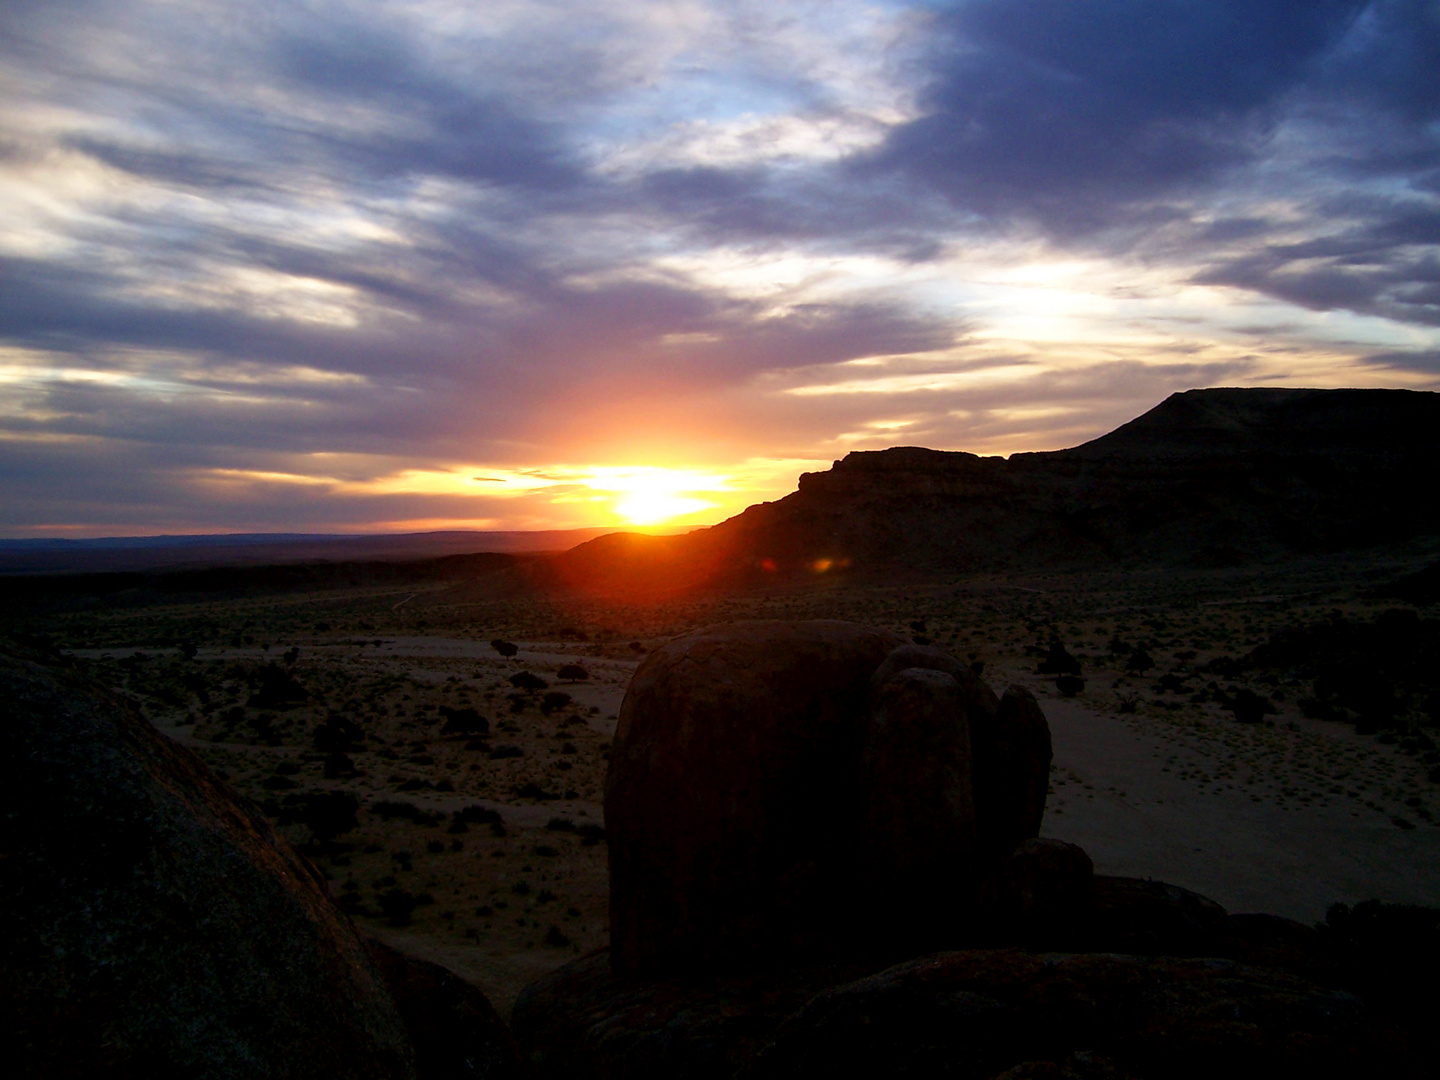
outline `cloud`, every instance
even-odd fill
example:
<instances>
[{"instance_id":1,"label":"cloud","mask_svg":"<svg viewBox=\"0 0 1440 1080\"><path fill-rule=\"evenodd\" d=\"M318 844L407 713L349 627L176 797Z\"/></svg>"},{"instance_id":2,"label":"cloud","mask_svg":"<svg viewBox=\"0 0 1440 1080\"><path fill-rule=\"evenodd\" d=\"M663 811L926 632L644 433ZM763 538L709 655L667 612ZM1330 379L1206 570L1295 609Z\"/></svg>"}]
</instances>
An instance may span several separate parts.
<instances>
[{"instance_id":1,"label":"cloud","mask_svg":"<svg viewBox=\"0 0 1440 1080\"><path fill-rule=\"evenodd\" d=\"M1040 446L1097 433L1187 383L1316 377L1428 382L1440 303L1440 21L1422 0L970 2L944 4L682 0L603 7L556 0L311 2L58 0L0 7L0 196L16 209L0 221L0 421L9 519L226 522L466 519L521 512L480 496L359 494L364 478L608 463L713 465L760 456L801 460L899 439L963 448ZM331 477L337 455L357 463L345 483L309 487L276 476ZM512 520L543 521L538 502Z\"/></svg>"},{"instance_id":2,"label":"cloud","mask_svg":"<svg viewBox=\"0 0 1440 1080\"><path fill-rule=\"evenodd\" d=\"M943 44L936 51L923 116L897 129L868 167L901 171L942 192L959 206L984 214L1032 221L1061 236L1092 230L1165 196L1182 195L1259 156L1285 96L1302 83L1310 66L1351 24L1363 5L1358 0L1189 3L1178 0L1100 0L1082 5L1056 0L1014 4L984 0L959 6L936 20Z\"/></svg>"}]
</instances>

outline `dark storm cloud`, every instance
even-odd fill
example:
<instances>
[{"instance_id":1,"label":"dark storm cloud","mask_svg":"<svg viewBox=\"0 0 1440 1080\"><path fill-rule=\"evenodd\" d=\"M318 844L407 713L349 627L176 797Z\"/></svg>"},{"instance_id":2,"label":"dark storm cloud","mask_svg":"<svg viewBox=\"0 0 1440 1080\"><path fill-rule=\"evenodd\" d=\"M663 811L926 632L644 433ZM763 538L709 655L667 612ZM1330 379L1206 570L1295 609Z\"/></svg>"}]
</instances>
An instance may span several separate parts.
<instances>
[{"instance_id":1,"label":"dark storm cloud","mask_svg":"<svg viewBox=\"0 0 1440 1080\"><path fill-rule=\"evenodd\" d=\"M1004 410L1019 397L1121 421L1153 394L1250 374L1245 360L1081 366L1031 379L953 394L759 398L756 387L828 380L843 361L952 351L957 372L984 314L976 305L883 283L814 291L729 285L728 266L779 253L917 264L1017 238L1042 253L1126 258L1307 310L1348 310L1421 327L1440 326L1440 8L1424 0L1027 0L969 0L926 13L929 47L897 46L892 73L914 108L869 150L821 154L692 150L675 132L771 113L820 130L860 114L795 61L705 39L748 6L731 4L684 45L637 43L645 28L621 10L549 5L496 31L463 5L419 18L407 4L181 5L63 0L0 5L0 61L13 73L0 108L0 179L73 172L20 245L0 259L0 342L83 372L10 383L0 427L17 436L78 440L26 459L3 447L0 480L57 521L65 490L118 521L126 507L164 507L169 467L286 469L284 454L365 453L421 463L539 461L626 409L624 424L743 430L754 449L801 431L810 446L878 415L912 416L925 439L960 446L966 431L1020 431ZM1368 346L1374 368L1430 375L1435 351L1399 352ZM100 444L113 463L66 487ZM857 106L871 128L894 114L889 101Z\"/></svg>"},{"instance_id":2,"label":"dark storm cloud","mask_svg":"<svg viewBox=\"0 0 1440 1080\"><path fill-rule=\"evenodd\" d=\"M1357 0L1212 0L1100 0L1083 4L1054 0L1018 4L987 1L960 5L940 23L946 47L936 50L934 81L924 96L925 115L895 132L872 164L908 172L970 210L1036 220L1062 235L1106 225L1118 213L1169 193L1185 192L1256 156L1275 120L1278 101L1303 81L1315 59L1341 35L1364 6Z\"/></svg>"}]
</instances>

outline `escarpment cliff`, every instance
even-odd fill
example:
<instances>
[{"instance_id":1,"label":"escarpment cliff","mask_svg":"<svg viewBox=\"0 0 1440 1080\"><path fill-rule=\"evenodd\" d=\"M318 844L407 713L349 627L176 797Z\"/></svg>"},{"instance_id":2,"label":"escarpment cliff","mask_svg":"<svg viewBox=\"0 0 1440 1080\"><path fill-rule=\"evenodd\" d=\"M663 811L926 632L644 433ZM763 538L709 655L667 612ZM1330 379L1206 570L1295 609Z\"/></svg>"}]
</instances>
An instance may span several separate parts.
<instances>
[{"instance_id":1,"label":"escarpment cliff","mask_svg":"<svg viewBox=\"0 0 1440 1080\"><path fill-rule=\"evenodd\" d=\"M826 472L801 475L796 492L775 502L759 504L714 527L671 538L615 534L580 546L542 566L542 579L563 586L641 594L760 582L770 577L842 572L854 575L986 571L1048 567L1165 564L1234 565L1257 559L1361 548L1440 533L1440 505L1423 495L1440 465L1440 394L1400 390L1255 389L1196 390L1175 394L1147 413L1100 438L1071 449L996 457L912 447L850 453Z\"/></svg>"}]
</instances>

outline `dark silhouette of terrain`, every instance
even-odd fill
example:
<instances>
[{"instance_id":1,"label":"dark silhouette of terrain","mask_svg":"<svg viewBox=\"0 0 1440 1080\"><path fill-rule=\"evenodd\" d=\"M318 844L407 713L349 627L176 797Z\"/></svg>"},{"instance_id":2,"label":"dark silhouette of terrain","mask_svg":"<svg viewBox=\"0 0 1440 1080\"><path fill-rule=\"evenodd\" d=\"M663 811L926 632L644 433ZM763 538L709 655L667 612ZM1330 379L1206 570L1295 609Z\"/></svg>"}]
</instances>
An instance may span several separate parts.
<instances>
[{"instance_id":1,"label":"dark silhouette of terrain","mask_svg":"<svg viewBox=\"0 0 1440 1080\"><path fill-rule=\"evenodd\" d=\"M1370 547L1440 534L1440 504L1424 495L1440 464L1440 394L1402 390L1255 389L1194 390L1178 394L1105 436L1067 450L996 457L912 447L849 454L826 472L801 475L797 491L714 526L679 536L607 535L534 565L540 579L551 586L632 596L674 594L706 587L753 584L770 579L842 574L873 579L899 574L1138 565L1234 566L1257 560Z\"/></svg>"},{"instance_id":2,"label":"dark silhouette of terrain","mask_svg":"<svg viewBox=\"0 0 1440 1080\"><path fill-rule=\"evenodd\" d=\"M192 570L228 566L261 566L291 563L420 561L476 552L510 553L559 552L612 530L594 527L581 529L529 531L481 531L459 530L401 534L243 534L175 535L81 539L55 538L0 539L0 574L58 574Z\"/></svg>"},{"instance_id":3,"label":"dark silhouette of terrain","mask_svg":"<svg viewBox=\"0 0 1440 1080\"><path fill-rule=\"evenodd\" d=\"M191 569L19 575L6 578L0 608L25 609L33 606L78 604L102 598L110 606L151 603L184 598L210 598L348 588L360 586L422 585L436 582L467 581L503 571L535 555L483 552L426 559L353 562L307 562L252 566L218 566Z\"/></svg>"}]
</instances>

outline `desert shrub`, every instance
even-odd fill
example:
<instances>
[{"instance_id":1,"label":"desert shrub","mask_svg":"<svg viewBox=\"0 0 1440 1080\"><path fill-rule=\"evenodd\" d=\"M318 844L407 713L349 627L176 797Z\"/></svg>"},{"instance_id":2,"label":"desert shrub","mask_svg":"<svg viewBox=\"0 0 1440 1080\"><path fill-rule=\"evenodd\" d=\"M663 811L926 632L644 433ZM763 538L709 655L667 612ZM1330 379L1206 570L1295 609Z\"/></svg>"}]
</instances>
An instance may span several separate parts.
<instances>
[{"instance_id":1,"label":"desert shrub","mask_svg":"<svg viewBox=\"0 0 1440 1080\"><path fill-rule=\"evenodd\" d=\"M544 679L530 671L520 671L511 675L508 680L512 686L519 690L527 692L538 692L548 688L548 682Z\"/></svg>"},{"instance_id":2,"label":"desert shrub","mask_svg":"<svg viewBox=\"0 0 1440 1080\"><path fill-rule=\"evenodd\" d=\"M294 789L298 786L296 782L288 777L281 775L271 775L261 781L261 787L267 790L273 791L290 790Z\"/></svg>"},{"instance_id":3,"label":"desert shrub","mask_svg":"<svg viewBox=\"0 0 1440 1080\"><path fill-rule=\"evenodd\" d=\"M477 824L497 823L503 820L501 814L496 810L484 807L477 804L471 804L454 813L455 819L462 822Z\"/></svg>"},{"instance_id":4,"label":"desert shrub","mask_svg":"<svg viewBox=\"0 0 1440 1080\"><path fill-rule=\"evenodd\" d=\"M557 857L561 854L557 848L547 845L537 845L533 850L536 855L544 857Z\"/></svg>"},{"instance_id":5,"label":"desert shrub","mask_svg":"<svg viewBox=\"0 0 1440 1080\"><path fill-rule=\"evenodd\" d=\"M546 828L552 831L575 832L575 823L568 818L553 817L547 823Z\"/></svg>"},{"instance_id":6,"label":"desert shrub","mask_svg":"<svg viewBox=\"0 0 1440 1080\"><path fill-rule=\"evenodd\" d=\"M445 842L438 840L430 840L426 846L426 851L431 854L443 853L445 850Z\"/></svg>"},{"instance_id":7,"label":"desert shrub","mask_svg":"<svg viewBox=\"0 0 1440 1080\"><path fill-rule=\"evenodd\" d=\"M309 694L291 673L271 662L261 669L259 689L247 700L250 706L260 708L281 708L295 704L308 698Z\"/></svg>"},{"instance_id":8,"label":"desert shrub","mask_svg":"<svg viewBox=\"0 0 1440 1080\"><path fill-rule=\"evenodd\" d=\"M1274 714L1278 711L1268 699L1246 688L1242 688L1233 695L1228 706L1238 722L1252 724L1261 722L1265 715Z\"/></svg>"},{"instance_id":9,"label":"desert shrub","mask_svg":"<svg viewBox=\"0 0 1440 1080\"><path fill-rule=\"evenodd\" d=\"M552 947L563 947L570 944L570 939L560 929L557 925L551 923L544 938L545 944Z\"/></svg>"},{"instance_id":10,"label":"desert shrub","mask_svg":"<svg viewBox=\"0 0 1440 1080\"><path fill-rule=\"evenodd\" d=\"M500 745L489 751L487 757L491 760L498 760L523 757L525 753L519 747L512 745Z\"/></svg>"},{"instance_id":11,"label":"desert shrub","mask_svg":"<svg viewBox=\"0 0 1440 1080\"><path fill-rule=\"evenodd\" d=\"M393 888L383 893L378 899L378 905L383 916L394 926L404 926L410 923L418 901L414 895L403 889Z\"/></svg>"},{"instance_id":12,"label":"desert shrub","mask_svg":"<svg viewBox=\"0 0 1440 1080\"><path fill-rule=\"evenodd\" d=\"M570 682L585 681L589 679L589 673L583 666L576 664L564 664L557 670L557 677L562 681Z\"/></svg>"},{"instance_id":13,"label":"desert shrub","mask_svg":"<svg viewBox=\"0 0 1440 1080\"><path fill-rule=\"evenodd\" d=\"M513 790L516 797L532 799L539 801L550 801L560 798L558 794L545 790L532 780L521 785L516 786Z\"/></svg>"},{"instance_id":14,"label":"desert shrub","mask_svg":"<svg viewBox=\"0 0 1440 1080\"><path fill-rule=\"evenodd\" d=\"M584 823L578 827L577 831L583 846L592 846L605 840L606 834L603 826L593 823Z\"/></svg>"},{"instance_id":15,"label":"desert shrub","mask_svg":"<svg viewBox=\"0 0 1440 1080\"><path fill-rule=\"evenodd\" d=\"M358 771L352 759L346 754L339 752L329 754L325 759L323 766L323 776L332 779L357 775Z\"/></svg>"},{"instance_id":16,"label":"desert shrub","mask_svg":"<svg viewBox=\"0 0 1440 1080\"><path fill-rule=\"evenodd\" d=\"M490 642L491 647L500 655L505 658L509 658L515 656L518 652L518 646L511 642L500 639L495 639Z\"/></svg>"},{"instance_id":17,"label":"desert shrub","mask_svg":"<svg viewBox=\"0 0 1440 1080\"><path fill-rule=\"evenodd\" d=\"M440 705L439 712L445 720L440 732L441 736L454 735L472 736L489 734L490 729L489 720L472 708L452 708Z\"/></svg>"},{"instance_id":18,"label":"desert shrub","mask_svg":"<svg viewBox=\"0 0 1440 1080\"><path fill-rule=\"evenodd\" d=\"M1117 708L1120 713L1134 713L1136 712L1139 699L1137 694L1117 694Z\"/></svg>"},{"instance_id":19,"label":"desert shrub","mask_svg":"<svg viewBox=\"0 0 1440 1080\"><path fill-rule=\"evenodd\" d=\"M572 700L570 694L560 691L547 691L541 701L541 713L548 716L570 704Z\"/></svg>"},{"instance_id":20,"label":"desert shrub","mask_svg":"<svg viewBox=\"0 0 1440 1080\"><path fill-rule=\"evenodd\" d=\"M316 749L328 753L339 753L354 750L365 738L365 733L359 725L347 719L333 716L316 727L312 735L312 742Z\"/></svg>"},{"instance_id":21,"label":"desert shrub","mask_svg":"<svg viewBox=\"0 0 1440 1080\"><path fill-rule=\"evenodd\" d=\"M1144 649L1136 647L1132 652L1126 663L1126 671L1141 674L1154 667L1154 661Z\"/></svg>"},{"instance_id":22,"label":"desert shrub","mask_svg":"<svg viewBox=\"0 0 1440 1080\"><path fill-rule=\"evenodd\" d=\"M1203 666L1202 670L1207 673L1216 675L1225 678L1233 678L1239 675L1243 666L1241 661L1231 657L1222 655L1212 659Z\"/></svg>"},{"instance_id":23,"label":"desert shrub","mask_svg":"<svg viewBox=\"0 0 1440 1080\"><path fill-rule=\"evenodd\" d=\"M559 629L555 634L559 639L567 641L579 641L583 642L589 640L589 635L584 631L573 627L567 626Z\"/></svg>"},{"instance_id":24,"label":"desert shrub","mask_svg":"<svg viewBox=\"0 0 1440 1080\"><path fill-rule=\"evenodd\" d=\"M511 892L518 896L527 896L531 891L531 887L528 882L523 880L515 883L511 887Z\"/></svg>"},{"instance_id":25,"label":"desert shrub","mask_svg":"<svg viewBox=\"0 0 1440 1080\"><path fill-rule=\"evenodd\" d=\"M282 761L276 764L274 771L278 775L293 776L297 774L301 771L299 764L292 761Z\"/></svg>"},{"instance_id":26,"label":"desert shrub","mask_svg":"<svg viewBox=\"0 0 1440 1080\"><path fill-rule=\"evenodd\" d=\"M1057 689L1064 697L1072 697L1084 690L1085 680L1077 675L1069 674L1058 675L1055 681Z\"/></svg>"},{"instance_id":27,"label":"desert shrub","mask_svg":"<svg viewBox=\"0 0 1440 1080\"><path fill-rule=\"evenodd\" d=\"M423 810L412 803L401 800L381 800L370 805L369 812L387 821L397 818L410 821L418 825L433 825L438 823L438 819L433 813Z\"/></svg>"},{"instance_id":28,"label":"desert shrub","mask_svg":"<svg viewBox=\"0 0 1440 1080\"><path fill-rule=\"evenodd\" d=\"M644 647L640 641L636 640L628 643L628 648L633 652L638 653L642 653L645 651Z\"/></svg>"},{"instance_id":29,"label":"desert shrub","mask_svg":"<svg viewBox=\"0 0 1440 1080\"><path fill-rule=\"evenodd\" d=\"M357 828L357 815L360 805L356 798L345 792L316 792L305 797L300 812L300 819L310 830L316 842L322 844L330 843L338 836Z\"/></svg>"},{"instance_id":30,"label":"desert shrub","mask_svg":"<svg viewBox=\"0 0 1440 1080\"><path fill-rule=\"evenodd\" d=\"M1051 643L1048 650L1036 669L1039 674L1079 676L1081 672L1081 666L1078 660L1066 650L1062 643L1057 640Z\"/></svg>"}]
</instances>

